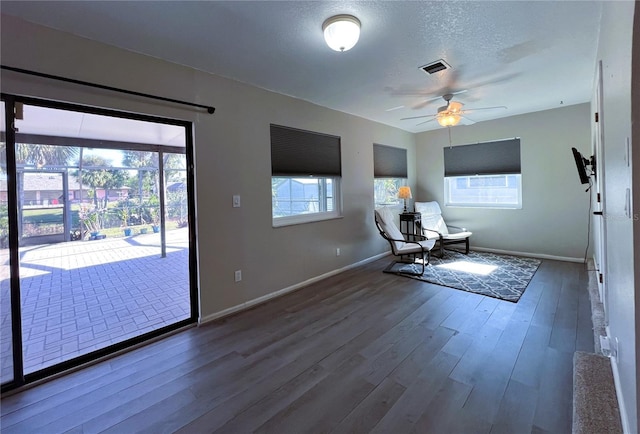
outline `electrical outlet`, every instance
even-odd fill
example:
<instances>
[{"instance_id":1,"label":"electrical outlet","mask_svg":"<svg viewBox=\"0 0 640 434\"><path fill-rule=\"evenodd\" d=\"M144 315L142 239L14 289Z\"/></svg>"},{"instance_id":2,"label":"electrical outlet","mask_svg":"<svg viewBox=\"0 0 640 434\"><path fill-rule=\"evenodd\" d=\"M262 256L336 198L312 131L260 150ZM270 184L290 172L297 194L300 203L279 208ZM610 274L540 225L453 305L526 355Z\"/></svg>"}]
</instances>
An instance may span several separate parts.
<instances>
[{"instance_id":1,"label":"electrical outlet","mask_svg":"<svg viewBox=\"0 0 640 434\"><path fill-rule=\"evenodd\" d=\"M336 256L340 256L341 252L340 248L336 248Z\"/></svg>"},{"instance_id":2,"label":"electrical outlet","mask_svg":"<svg viewBox=\"0 0 640 434\"><path fill-rule=\"evenodd\" d=\"M236 270L234 274L235 283L236 282L240 282L242 279L242 274L241 270Z\"/></svg>"},{"instance_id":3,"label":"electrical outlet","mask_svg":"<svg viewBox=\"0 0 640 434\"><path fill-rule=\"evenodd\" d=\"M236 208L241 206L240 195L233 195L233 207Z\"/></svg>"}]
</instances>

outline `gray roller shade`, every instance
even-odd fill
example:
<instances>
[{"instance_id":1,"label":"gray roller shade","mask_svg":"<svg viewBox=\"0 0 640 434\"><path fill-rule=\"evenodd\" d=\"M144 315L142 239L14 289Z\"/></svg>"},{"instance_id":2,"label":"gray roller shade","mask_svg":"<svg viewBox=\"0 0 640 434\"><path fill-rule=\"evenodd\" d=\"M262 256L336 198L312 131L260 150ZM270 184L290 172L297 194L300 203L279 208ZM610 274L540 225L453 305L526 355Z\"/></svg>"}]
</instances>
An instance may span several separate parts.
<instances>
[{"instance_id":1,"label":"gray roller shade","mask_svg":"<svg viewBox=\"0 0 640 434\"><path fill-rule=\"evenodd\" d=\"M275 125L271 125L270 129L271 141L271 154L272 176L303 176L336 177L341 176L341 162L340 137Z\"/></svg>"},{"instance_id":2,"label":"gray roller shade","mask_svg":"<svg viewBox=\"0 0 640 434\"><path fill-rule=\"evenodd\" d=\"M407 178L407 153L406 149L377 144L373 144L374 158L374 178Z\"/></svg>"},{"instance_id":3,"label":"gray roller shade","mask_svg":"<svg viewBox=\"0 0 640 434\"><path fill-rule=\"evenodd\" d=\"M486 175L521 174L520 147L520 138L488 142L444 148L444 177Z\"/></svg>"}]
</instances>

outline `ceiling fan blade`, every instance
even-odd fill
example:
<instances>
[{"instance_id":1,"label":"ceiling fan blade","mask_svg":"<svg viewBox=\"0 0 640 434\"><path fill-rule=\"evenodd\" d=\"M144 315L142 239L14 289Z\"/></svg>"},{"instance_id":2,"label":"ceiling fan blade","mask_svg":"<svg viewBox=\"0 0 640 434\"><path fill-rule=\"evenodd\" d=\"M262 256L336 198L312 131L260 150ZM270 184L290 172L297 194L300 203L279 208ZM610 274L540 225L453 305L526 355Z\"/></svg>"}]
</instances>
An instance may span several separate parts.
<instances>
[{"instance_id":1,"label":"ceiling fan blade","mask_svg":"<svg viewBox=\"0 0 640 434\"><path fill-rule=\"evenodd\" d=\"M434 121L437 118L433 117L435 118L431 119L421 122L415 125L417 126L430 122Z\"/></svg>"},{"instance_id":2,"label":"ceiling fan blade","mask_svg":"<svg viewBox=\"0 0 640 434\"><path fill-rule=\"evenodd\" d=\"M401 118L400 120L406 120L417 119L429 117L433 117L435 120L436 114L431 114L433 115L426 115L410 117Z\"/></svg>"},{"instance_id":3,"label":"ceiling fan blade","mask_svg":"<svg viewBox=\"0 0 640 434\"><path fill-rule=\"evenodd\" d=\"M471 125L476 123L477 122L465 116L460 115L463 120L463 125Z\"/></svg>"},{"instance_id":4,"label":"ceiling fan blade","mask_svg":"<svg viewBox=\"0 0 640 434\"><path fill-rule=\"evenodd\" d=\"M507 109L507 107L505 106L497 106L493 107L488 107L478 108L462 109L463 113L467 113L469 112L485 110L502 109Z\"/></svg>"},{"instance_id":5,"label":"ceiling fan blade","mask_svg":"<svg viewBox=\"0 0 640 434\"><path fill-rule=\"evenodd\" d=\"M442 97L436 97L438 98L433 98L425 100L411 107L414 110L418 110L423 108L433 101L434 101L441 98Z\"/></svg>"},{"instance_id":6,"label":"ceiling fan blade","mask_svg":"<svg viewBox=\"0 0 640 434\"><path fill-rule=\"evenodd\" d=\"M455 96L456 95L468 92L468 89L462 89L457 91L451 92L447 92Z\"/></svg>"},{"instance_id":7,"label":"ceiling fan blade","mask_svg":"<svg viewBox=\"0 0 640 434\"><path fill-rule=\"evenodd\" d=\"M444 97L441 95L439 96L427 99L411 107L415 110L423 108L431 102L442 99ZM460 90L451 92L447 91L442 95L449 94L453 96L464 93L468 91L467 89L462 89Z\"/></svg>"}]
</instances>

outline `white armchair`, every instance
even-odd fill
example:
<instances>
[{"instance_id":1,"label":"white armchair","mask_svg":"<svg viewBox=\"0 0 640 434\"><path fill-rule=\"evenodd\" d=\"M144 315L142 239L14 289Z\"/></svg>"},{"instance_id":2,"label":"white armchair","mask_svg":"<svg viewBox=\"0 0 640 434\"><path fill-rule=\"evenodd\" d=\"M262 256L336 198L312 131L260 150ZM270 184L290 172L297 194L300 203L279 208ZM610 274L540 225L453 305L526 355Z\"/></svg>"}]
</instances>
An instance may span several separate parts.
<instances>
[{"instance_id":1,"label":"white armchair","mask_svg":"<svg viewBox=\"0 0 640 434\"><path fill-rule=\"evenodd\" d=\"M431 249L435 246L435 240L429 240L424 236L412 234L403 234L398 228L395 223L395 214L387 207L375 208L375 223L382 237L386 239L389 243L393 254L400 257L400 262L411 263L415 262L416 257L420 256L422 267L422 273L403 272L406 274L413 274L420 275L424 274L425 267L429 262Z\"/></svg>"},{"instance_id":2,"label":"white armchair","mask_svg":"<svg viewBox=\"0 0 640 434\"><path fill-rule=\"evenodd\" d=\"M469 239L472 233L461 227L447 225L444 220L438 202L434 201L430 202L415 202L415 212L421 213L421 222L422 234L428 239L436 241L440 251L440 256L444 255L444 246L454 244L465 244L465 254L469 254Z\"/></svg>"}]
</instances>

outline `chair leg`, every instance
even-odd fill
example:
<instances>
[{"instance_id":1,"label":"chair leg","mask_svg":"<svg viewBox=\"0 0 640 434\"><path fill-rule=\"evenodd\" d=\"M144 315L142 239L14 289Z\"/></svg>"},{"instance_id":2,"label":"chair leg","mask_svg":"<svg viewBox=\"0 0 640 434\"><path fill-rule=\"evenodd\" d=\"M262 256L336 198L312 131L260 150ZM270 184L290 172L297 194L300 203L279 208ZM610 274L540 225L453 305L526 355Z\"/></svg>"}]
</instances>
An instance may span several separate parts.
<instances>
[{"instance_id":1,"label":"chair leg","mask_svg":"<svg viewBox=\"0 0 640 434\"><path fill-rule=\"evenodd\" d=\"M466 241L466 245L465 254L469 255L469 239L467 236Z\"/></svg>"}]
</instances>

